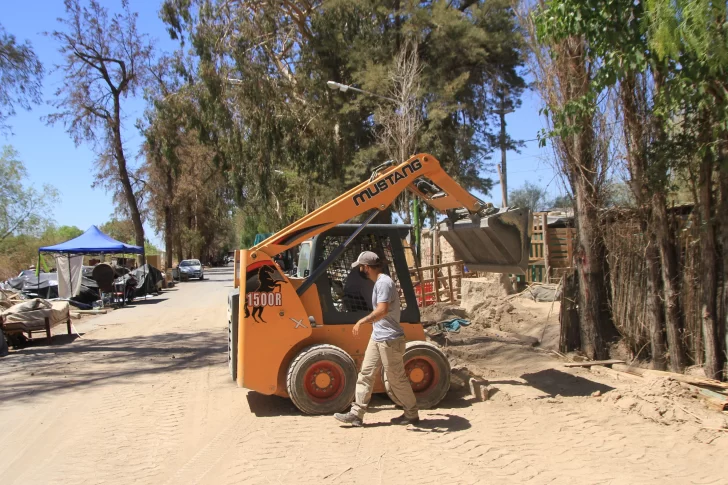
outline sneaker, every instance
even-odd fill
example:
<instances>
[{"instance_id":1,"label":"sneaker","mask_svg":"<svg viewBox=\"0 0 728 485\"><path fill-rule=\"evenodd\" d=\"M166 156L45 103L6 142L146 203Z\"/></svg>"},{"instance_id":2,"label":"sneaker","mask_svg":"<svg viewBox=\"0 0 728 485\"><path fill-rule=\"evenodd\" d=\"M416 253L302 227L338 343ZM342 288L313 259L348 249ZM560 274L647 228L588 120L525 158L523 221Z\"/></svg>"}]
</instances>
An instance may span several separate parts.
<instances>
[{"instance_id":1,"label":"sneaker","mask_svg":"<svg viewBox=\"0 0 728 485\"><path fill-rule=\"evenodd\" d=\"M412 417L408 417L404 414L400 416L395 418L394 418L390 421L392 425L393 424L398 425L402 425L417 424L420 420L419 416Z\"/></svg>"},{"instance_id":2,"label":"sneaker","mask_svg":"<svg viewBox=\"0 0 728 485\"><path fill-rule=\"evenodd\" d=\"M335 419L341 422L346 424L350 424L355 427L361 427L363 424L362 419L355 414L350 412L348 413L338 413L334 414Z\"/></svg>"}]
</instances>

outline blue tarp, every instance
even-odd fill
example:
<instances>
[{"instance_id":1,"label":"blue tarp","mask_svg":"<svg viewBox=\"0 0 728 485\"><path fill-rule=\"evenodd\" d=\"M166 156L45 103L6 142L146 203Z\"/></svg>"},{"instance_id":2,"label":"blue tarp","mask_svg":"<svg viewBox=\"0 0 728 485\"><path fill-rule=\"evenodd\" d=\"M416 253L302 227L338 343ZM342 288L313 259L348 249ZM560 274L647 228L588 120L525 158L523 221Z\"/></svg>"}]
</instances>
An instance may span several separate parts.
<instances>
[{"instance_id":1,"label":"blue tarp","mask_svg":"<svg viewBox=\"0 0 728 485\"><path fill-rule=\"evenodd\" d=\"M39 252L45 252L75 254L143 254L144 248L123 243L114 239L100 231L96 226L91 226L85 233L71 240L52 246L43 247L39 248Z\"/></svg>"}]
</instances>

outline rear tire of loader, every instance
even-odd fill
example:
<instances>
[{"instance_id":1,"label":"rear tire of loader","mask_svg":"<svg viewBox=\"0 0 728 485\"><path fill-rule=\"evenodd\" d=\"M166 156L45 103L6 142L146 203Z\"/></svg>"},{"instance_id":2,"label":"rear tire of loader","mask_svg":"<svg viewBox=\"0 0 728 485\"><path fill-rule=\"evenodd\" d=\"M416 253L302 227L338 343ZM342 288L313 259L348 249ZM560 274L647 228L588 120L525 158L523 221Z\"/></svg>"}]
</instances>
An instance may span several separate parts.
<instances>
[{"instance_id":1,"label":"rear tire of loader","mask_svg":"<svg viewBox=\"0 0 728 485\"><path fill-rule=\"evenodd\" d=\"M417 400L418 409L427 409L436 406L446 395L450 386L450 365L448 360L439 348L430 343L422 341L407 342L403 358L406 372L408 376ZM388 397L397 405L402 405L392 392L386 375L382 368L382 377Z\"/></svg>"},{"instance_id":2,"label":"rear tire of loader","mask_svg":"<svg viewBox=\"0 0 728 485\"><path fill-rule=\"evenodd\" d=\"M290 364L287 376L287 391L293 403L298 409L307 414L330 414L343 411L350 406L354 398L357 376L356 366L351 356L341 349L335 346L326 344L318 344L303 349Z\"/></svg>"}]
</instances>

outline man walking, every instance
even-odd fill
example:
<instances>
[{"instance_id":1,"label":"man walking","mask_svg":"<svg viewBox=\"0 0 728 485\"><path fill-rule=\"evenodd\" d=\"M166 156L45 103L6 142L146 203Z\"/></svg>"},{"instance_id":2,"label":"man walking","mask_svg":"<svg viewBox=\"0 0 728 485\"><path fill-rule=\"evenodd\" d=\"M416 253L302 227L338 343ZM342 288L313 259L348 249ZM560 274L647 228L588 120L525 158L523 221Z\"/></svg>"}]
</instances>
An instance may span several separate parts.
<instances>
[{"instance_id":1,"label":"man walking","mask_svg":"<svg viewBox=\"0 0 728 485\"><path fill-rule=\"evenodd\" d=\"M403 330L400 325L400 300L395 284L389 276L383 273L383 262L374 252L364 251L352 265L353 270L358 268L362 275L374 282L372 298L373 312L356 323L352 330L353 335L357 337L362 325L373 324L373 331L366 350L356 386L355 399L350 412L345 414L337 413L334 417L339 421L356 426L362 426L362 420L371 398L375 378L383 365L391 390L404 408L404 414L390 421L394 424L413 424L419 421L416 399L404 367L403 356L406 347Z\"/></svg>"}]
</instances>

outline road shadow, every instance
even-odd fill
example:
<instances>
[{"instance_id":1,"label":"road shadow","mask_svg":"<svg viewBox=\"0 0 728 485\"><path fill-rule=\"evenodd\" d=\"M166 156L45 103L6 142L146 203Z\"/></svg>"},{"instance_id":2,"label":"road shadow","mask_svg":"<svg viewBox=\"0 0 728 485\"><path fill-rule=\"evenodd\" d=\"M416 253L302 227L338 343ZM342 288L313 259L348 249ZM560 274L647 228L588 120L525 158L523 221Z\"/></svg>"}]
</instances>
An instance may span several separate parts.
<instances>
[{"instance_id":1,"label":"road shadow","mask_svg":"<svg viewBox=\"0 0 728 485\"><path fill-rule=\"evenodd\" d=\"M547 369L536 373L524 374L521 377L532 387L552 396L560 395L564 397L584 397L589 396L596 391L600 391L603 394L615 388L554 369Z\"/></svg>"},{"instance_id":2,"label":"road shadow","mask_svg":"<svg viewBox=\"0 0 728 485\"><path fill-rule=\"evenodd\" d=\"M223 330L189 333L170 333L112 339L79 339L74 335L58 335L53 338L53 343L73 339L65 345L35 345L12 352L3 359L3 364L0 368L0 403L13 401L30 402L49 393L65 393L77 390L112 384L138 377L147 377L211 366L225 366L227 362L227 332Z\"/></svg>"},{"instance_id":3,"label":"road shadow","mask_svg":"<svg viewBox=\"0 0 728 485\"><path fill-rule=\"evenodd\" d=\"M50 344L45 336L41 337L40 331L36 336L31 339L23 338L25 339L20 340L16 337L10 337L8 340L9 345L13 348L13 352L7 355L12 355L16 352L26 349L35 348L52 348L58 346L67 345L72 343L79 338L79 335L75 333L70 334L56 334L52 335ZM80 336L84 336L82 332Z\"/></svg>"},{"instance_id":4,"label":"road shadow","mask_svg":"<svg viewBox=\"0 0 728 485\"><path fill-rule=\"evenodd\" d=\"M279 396L264 395L254 391L249 391L246 397L251 411L258 417L276 417L283 416L302 415L301 411L296 408L290 400Z\"/></svg>"}]
</instances>

